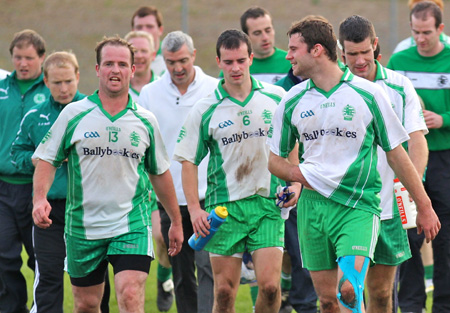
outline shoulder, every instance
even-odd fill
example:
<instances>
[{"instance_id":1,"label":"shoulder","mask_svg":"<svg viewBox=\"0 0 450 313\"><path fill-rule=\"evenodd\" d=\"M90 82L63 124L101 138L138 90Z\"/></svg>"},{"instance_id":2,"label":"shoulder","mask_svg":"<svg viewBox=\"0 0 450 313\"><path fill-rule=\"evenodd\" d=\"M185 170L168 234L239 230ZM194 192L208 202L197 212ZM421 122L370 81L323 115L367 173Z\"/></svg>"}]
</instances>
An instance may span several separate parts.
<instances>
[{"instance_id":1,"label":"shoulder","mask_svg":"<svg viewBox=\"0 0 450 313\"><path fill-rule=\"evenodd\" d=\"M263 87L261 90L262 92L269 93L277 95L281 97L285 95L286 93L286 92L282 87L264 82L260 81L259 82Z\"/></svg>"}]
</instances>

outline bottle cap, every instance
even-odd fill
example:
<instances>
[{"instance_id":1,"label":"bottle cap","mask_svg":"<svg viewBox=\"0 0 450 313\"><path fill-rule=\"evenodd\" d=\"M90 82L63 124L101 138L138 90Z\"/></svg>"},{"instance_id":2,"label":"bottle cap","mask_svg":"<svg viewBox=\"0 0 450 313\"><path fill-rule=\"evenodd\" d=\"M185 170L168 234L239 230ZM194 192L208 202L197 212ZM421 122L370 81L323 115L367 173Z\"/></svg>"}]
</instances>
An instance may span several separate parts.
<instances>
[{"instance_id":1,"label":"bottle cap","mask_svg":"<svg viewBox=\"0 0 450 313\"><path fill-rule=\"evenodd\" d=\"M394 181L394 183L400 182L399 178L395 178Z\"/></svg>"},{"instance_id":2,"label":"bottle cap","mask_svg":"<svg viewBox=\"0 0 450 313\"><path fill-rule=\"evenodd\" d=\"M228 216L228 212L226 207L222 206L217 206L215 209L215 213L221 218L226 218Z\"/></svg>"}]
</instances>

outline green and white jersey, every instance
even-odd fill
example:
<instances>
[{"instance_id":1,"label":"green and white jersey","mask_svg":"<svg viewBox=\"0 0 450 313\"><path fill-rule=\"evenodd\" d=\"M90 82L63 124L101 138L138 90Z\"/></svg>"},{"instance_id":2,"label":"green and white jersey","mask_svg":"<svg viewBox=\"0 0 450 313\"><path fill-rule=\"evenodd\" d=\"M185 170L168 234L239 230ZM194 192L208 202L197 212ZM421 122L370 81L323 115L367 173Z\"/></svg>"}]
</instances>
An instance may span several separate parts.
<instances>
[{"instance_id":1,"label":"green and white jersey","mask_svg":"<svg viewBox=\"0 0 450 313\"><path fill-rule=\"evenodd\" d=\"M167 68L163 57L161 49L161 44L160 47L156 55L154 60L152 61L151 68L156 75L160 77L163 75Z\"/></svg>"},{"instance_id":2,"label":"green and white jersey","mask_svg":"<svg viewBox=\"0 0 450 313\"><path fill-rule=\"evenodd\" d=\"M131 96L133 101L139 103L138 101L140 94L140 92L139 92L133 88L132 87L130 83L129 89L129 93ZM150 81L147 83L150 83L159 79L160 77L154 74L153 70L151 70L152 73Z\"/></svg>"},{"instance_id":3,"label":"green and white jersey","mask_svg":"<svg viewBox=\"0 0 450 313\"><path fill-rule=\"evenodd\" d=\"M174 154L174 159L180 162L187 161L199 165L202 159L210 152L210 157L208 165L207 188L205 201L206 206L243 199L254 195L258 195L268 198L274 198L276 187L282 183L268 171L269 148L266 144L266 140L273 114L285 91L280 87L260 82L252 77L252 91L244 102L232 98L222 87L224 80L220 81L213 94L197 102L190 112L180 133Z\"/></svg>"},{"instance_id":4,"label":"green and white jersey","mask_svg":"<svg viewBox=\"0 0 450 313\"><path fill-rule=\"evenodd\" d=\"M391 70L385 68L376 60L377 72L374 82L382 87L390 99L392 107L396 115L401 122L408 134L417 131L422 131L426 134L428 133L419 99L411 82L404 76ZM387 162L386 153L378 146L378 163L377 168L381 176L383 184L380 194L382 211L381 216L381 220L391 219L395 216L399 215L398 209L393 195L393 189L395 174Z\"/></svg>"},{"instance_id":5,"label":"green and white jersey","mask_svg":"<svg viewBox=\"0 0 450 313\"><path fill-rule=\"evenodd\" d=\"M253 62L250 68L250 72L252 76L261 81L269 83L274 84L279 80L287 75L288 71L291 69L291 64L286 58L287 52L283 50L279 49L275 47L275 52L270 57L262 59L253 58Z\"/></svg>"},{"instance_id":6,"label":"green and white jersey","mask_svg":"<svg viewBox=\"0 0 450 313\"><path fill-rule=\"evenodd\" d=\"M68 185L65 232L71 236L88 239L97 239L110 238L150 224L151 215L149 197L150 183L148 173L157 175L165 172L169 167L169 160L159 132L158 124L153 114L139 106L129 98L126 109L114 116L104 110L98 96L98 91L94 94L80 101L67 105L38 147L33 157L41 159L59 167L64 160L68 158Z\"/></svg>"},{"instance_id":7,"label":"green and white jersey","mask_svg":"<svg viewBox=\"0 0 450 313\"><path fill-rule=\"evenodd\" d=\"M429 133L426 137L429 151L441 151L450 149L450 57L450 46L445 44L443 50L434 56L428 57L421 56L418 52L416 46L392 55L387 65L387 67L409 78L418 94L422 98L426 110L429 110L442 116L443 124L441 128L437 128L429 129Z\"/></svg>"},{"instance_id":8,"label":"green and white jersey","mask_svg":"<svg viewBox=\"0 0 450 313\"><path fill-rule=\"evenodd\" d=\"M307 80L293 87L283 99L276 111L269 136L270 151L286 159L298 140L300 145L299 156L301 161L300 169L307 181L317 192L330 199L346 206L371 212L380 216L379 197L381 182L377 168L377 143L386 151L391 150L409 138L392 109L388 98L381 88L373 83L353 75L347 67L338 85L326 92L317 87L312 80Z\"/></svg>"}]
</instances>

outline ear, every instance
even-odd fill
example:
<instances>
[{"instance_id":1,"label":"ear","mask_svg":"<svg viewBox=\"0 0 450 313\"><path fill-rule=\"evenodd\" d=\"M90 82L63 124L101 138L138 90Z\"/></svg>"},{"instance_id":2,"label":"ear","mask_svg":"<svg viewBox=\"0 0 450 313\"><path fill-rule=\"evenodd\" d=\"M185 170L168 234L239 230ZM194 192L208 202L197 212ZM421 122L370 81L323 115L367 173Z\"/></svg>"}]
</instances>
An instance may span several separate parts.
<instances>
[{"instance_id":1,"label":"ear","mask_svg":"<svg viewBox=\"0 0 450 313\"><path fill-rule=\"evenodd\" d=\"M437 29L438 33L441 34L444 28L444 24L442 22Z\"/></svg>"},{"instance_id":2,"label":"ear","mask_svg":"<svg viewBox=\"0 0 450 313\"><path fill-rule=\"evenodd\" d=\"M96 64L95 69L96 69L96 73L97 77L100 77L99 72L99 66L100 65Z\"/></svg>"},{"instance_id":3,"label":"ear","mask_svg":"<svg viewBox=\"0 0 450 313\"><path fill-rule=\"evenodd\" d=\"M374 40L373 46L373 50L375 51L377 47L378 43L378 38L377 36Z\"/></svg>"},{"instance_id":4,"label":"ear","mask_svg":"<svg viewBox=\"0 0 450 313\"><path fill-rule=\"evenodd\" d=\"M221 68L220 65L220 59L217 55L216 58L216 62L219 68Z\"/></svg>"},{"instance_id":5,"label":"ear","mask_svg":"<svg viewBox=\"0 0 450 313\"><path fill-rule=\"evenodd\" d=\"M253 52L252 52L249 57L249 66L251 66L252 65L254 56Z\"/></svg>"},{"instance_id":6,"label":"ear","mask_svg":"<svg viewBox=\"0 0 450 313\"><path fill-rule=\"evenodd\" d=\"M324 54L324 47L320 44L315 44L313 48L312 47L311 52L313 57L319 57L323 52Z\"/></svg>"}]
</instances>

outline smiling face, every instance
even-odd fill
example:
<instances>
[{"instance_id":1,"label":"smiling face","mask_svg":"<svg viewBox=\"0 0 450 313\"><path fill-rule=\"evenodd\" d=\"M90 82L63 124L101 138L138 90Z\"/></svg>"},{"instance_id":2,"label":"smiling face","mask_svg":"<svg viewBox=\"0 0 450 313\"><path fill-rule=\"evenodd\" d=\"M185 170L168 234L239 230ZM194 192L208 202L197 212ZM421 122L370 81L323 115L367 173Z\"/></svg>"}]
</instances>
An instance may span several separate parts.
<instances>
[{"instance_id":1,"label":"smiling face","mask_svg":"<svg viewBox=\"0 0 450 313\"><path fill-rule=\"evenodd\" d=\"M45 55L39 57L38 53L33 45L29 44L30 45L19 47L15 46L12 51L12 60L15 71L16 71L17 79L22 80L30 80L35 79L41 75L42 69L42 65L44 61Z\"/></svg>"},{"instance_id":2,"label":"smiling face","mask_svg":"<svg viewBox=\"0 0 450 313\"><path fill-rule=\"evenodd\" d=\"M59 67L55 65L51 65L47 70L47 77L44 77L44 81L46 85L49 89L55 101L63 105L70 103L73 99L76 93L78 88L79 78L79 73L75 73L75 69L72 65L68 65L63 67Z\"/></svg>"},{"instance_id":3,"label":"smiling face","mask_svg":"<svg viewBox=\"0 0 450 313\"><path fill-rule=\"evenodd\" d=\"M417 49L420 55L425 56L433 56L441 51L442 45L440 42L440 36L444 28L444 24L440 24L438 28L436 28L436 22L434 17L430 14L428 14L425 19L417 18L413 15L411 17L411 27L412 35L417 45Z\"/></svg>"},{"instance_id":4,"label":"smiling face","mask_svg":"<svg viewBox=\"0 0 450 313\"><path fill-rule=\"evenodd\" d=\"M151 62L155 59L155 54L153 47L151 47L149 41L144 37L135 37L128 40L136 49L134 57L134 61L136 68L135 75L140 76L138 75L143 75L147 74L150 70Z\"/></svg>"},{"instance_id":5,"label":"smiling face","mask_svg":"<svg viewBox=\"0 0 450 313\"><path fill-rule=\"evenodd\" d=\"M250 71L249 69L252 63L253 59L253 54L249 55L247 44L241 43L238 49L226 49L222 46L220 49L220 58L216 57L217 64L222 71L224 76L225 84L232 86L239 86L247 82L250 78Z\"/></svg>"},{"instance_id":6,"label":"smiling face","mask_svg":"<svg viewBox=\"0 0 450 313\"><path fill-rule=\"evenodd\" d=\"M248 30L248 35L252 43L252 46L255 58L266 58L270 56L274 53L275 33L272 23L271 17L269 15L265 15L257 18L248 18L246 22Z\"/></svg>"},{"instance_id":7,"label":"smiling face","mask_svg":"<svg viewBox=\"0 0 450 313\"><path fill-rule=\"evenodd\" d=\"M111 97L116 97L128 92L130 81L134 74L135 70L135 66L131 64L131 52L127 47L115 45L107 45L102 48L101 55L101 62L96 67L97 77L99 77L99 91Z\"/></svg>"},{"instance_id":8,"label":"smiling face","mask_svg":"<svg viewBox=\"0 0 450 313\"><path fill-rule=\"evenodd\" d=\"M343 55L345 63L349 68L352 73L360 77L373 81L376 75L376 66L374 58L374 50L377 45L378 39L377 37L372 45L369 37L361 42L357 43L345 40L343 43L343 49L344 47Z\"/></svg>"},{"instance_id":9,"label":"smiling face","mask_svg":"<svg viewBox=\"0 0 450 313\"><path fill-rule=\"evenodd\" d=\"M312 54L308 51L308 47L300 33L295 33L290 36L289 40L288 51L286 59L290 61L293 71L294 76L300 76L303 78L310 78L310 73L314 66Z\"/></svg>"}]
</instances>

